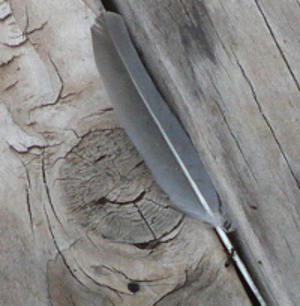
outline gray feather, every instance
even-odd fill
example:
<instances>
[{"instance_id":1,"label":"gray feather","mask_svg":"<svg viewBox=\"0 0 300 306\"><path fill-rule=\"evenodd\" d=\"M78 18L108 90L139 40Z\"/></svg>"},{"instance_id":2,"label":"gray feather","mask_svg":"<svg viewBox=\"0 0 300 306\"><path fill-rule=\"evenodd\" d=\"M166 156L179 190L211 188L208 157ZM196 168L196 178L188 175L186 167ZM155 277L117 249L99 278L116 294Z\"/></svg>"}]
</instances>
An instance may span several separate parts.
<instances>
[{"instance_id":1,"label":"gray feather","mask_svg":"<svg viewBox=\"0 0 300 306\"><path fill-rule=\"evenodd\" d=\"M98 18L96 24L92 29L94 51L96 62L106 89L121 123L132 141L142 156L157 182L170 197L176 208L191 216L211 223L216 226L223 222L221 217L218 196L210 178L190 139L159 93L145 69L136 51L133 46L121 16L113 13L105 13L102 17Z\"/></svg>"},{"instance_id":2,"label":"gray feather","mask_svg":"<svg viewBox=\"0 0 300 306\"><path fill-rule=\"evenodd\" d=\"M141 154L157 182L170 197L176 208L191 216L212 224L226 249L230 252L237 267L259 302L263 306L267 305L241 259L235 250L226 232L222 227L224 219L220 212L219 201L217 194L211 180L192 143L184 130L170 110L155 87L132 44L122 17L116 14L106 12L96 19L96 23L92 28L92 37L96 63L106 89L121 123L133 143Z\"/></svg>"}]
</instances>

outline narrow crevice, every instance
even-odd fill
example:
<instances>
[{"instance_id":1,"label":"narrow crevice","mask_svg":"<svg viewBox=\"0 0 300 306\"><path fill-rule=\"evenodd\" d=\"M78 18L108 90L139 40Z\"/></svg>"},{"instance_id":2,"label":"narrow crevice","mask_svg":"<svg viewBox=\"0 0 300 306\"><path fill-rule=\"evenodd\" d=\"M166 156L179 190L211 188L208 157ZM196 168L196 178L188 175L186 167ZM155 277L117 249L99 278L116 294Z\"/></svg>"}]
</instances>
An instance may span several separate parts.
<instances>
[{"instance_id":1,"label":"narrow crevice","mask_svg":"<svg viewBox=\"0 0 300 306\"><path fill-rule=\"evenodd\" d=\"M221 114L223 121L225 124L229 132L237 147L237 148L241 154L241 155L251 174L256 183L258 183L257 179L254 174L250 165L246 157L238 140L233 132L227 119L218 102L217 100L216 103L215 103L219 110L220 115ZM213 83L214 88L218 94L221 99L222 99L222 95L221 94L217 88L212 80L211 81L212 85Z\"/></svg>"},{"instance_id":2,"label":"narrow crevice","mask_svg":"<svg viewBox=\"0 0 300 306\"><path fill-rule=\"evenodd\" d=\"M60 157L55 160L54 165L57 161L61 160L65 160L70 154L73 154L77 156L84 161L85 161L91 165L94 166L94 160L93 162L86 159L74 151L80 147L84 138L90 135L95 132L101 132L109 130L113 130L120 129L119 127L115 128L98 128L94 130L90 130L84 134L82 135L78 135L76 131L73 129L65 129L67 130L71 130L79 140L77 144L72 147L69 151L65 153L63 157ZM109 108L101 110L104 113L111 110L112 109ZM94 114L90 116L94 116L96 114ZM84 118L91 117L89 116L88 116Z\"/></svg>"},{"instance_id":3,"label":"narrow crevice","mask_svg":"<svg viewBox=\"0 0 300 306\"><path fill-rule=\"evenodd\" d=\"M129 278L125 273L117 269L113 268L103 265L102 266L102 267L109 271L113 273L117 273L122 275L126 280L127 281L134 281L134 279Z\"/></svg>"},{"instance_id":4,"label":"narrow crevice","mask_svg":"<svg viewBox=\"0 0 300 306\"><path fill-rule=\"evenodd\" d=\"M6 14L0 17L0 22L4 22L6 20L10 17L12 17L12 13L9 9ZM4 3L8 3L6 1L0 4L2 5L0 7L4 5ZM3 9L2 7L1 9Z\"/></svg>"},{"instance_id":5,"label":"narrow crevice","mask_svg":"<svg viewBox=\"0 0 300 306\"><path fill-rule=\"evenodd\" d=\"M48 23L48 21L47 21L43 23L42 24L42 25L33 29L29 31L27 30L28 26L27 24L27 28L24 30L24 34L29 35L30 35L36 32L36 31L40 31L43 30Z\"/></svg>"},{"instance_id":6,"label":"narrow crevice","mask_svg":"<svg viewBox=\"0 0 300 306\"><path fill-rule=\"evenodd\" d=\"M143 191L134 199L129 201L113 201L108 199L108 198L104 196L100 198L99 199L94 201L95 204L103 205L108 204L124 205L129 204L135 204L141 201L144 197L146 193L147 192Z\"/></svg>"},{"instance_id":7,"label":"narrow crevice","mask_svg":"<svg viewBox=\"0 0 300 306\"><path fill-rule=\"evenodd\" d=\"M45 157L42 157L42 166L41 168L42 172L42 176L43 182L46 192L48 200L49 203L52 211L56 219L60 225L64 232L66 232L63 225L62 224L57 214L53 204L52 201L48 184L46 175L45 164Z\"/></svg>"},{"instance_id":8,"label":"narrow crevice","mask_svg":"<svg viewBox=\"0 0 300 306\"><path fill-rule=\"evenodd\" d=\"M152 250L159 246L162 242L157 240L150 240L150 241L138 243L132 243L132 245L139 249L144 250Z\"/></svg>"},{"instance_id":9,"label":"narrow crevice","mask_svg":"<svg viewBox=\"0 0 300 306\"><path fill-rule=\"evenodd\" d=\"M63 79L60 73L58 68L54 62L50 55L48 55L49 60L51 63L55 71L60 83L60 87L58 91L57 96L54 101L46 104L39 105L34 107L29 110L29 113L33 112L37 109L41 109L46 107L53 106L57 104L61 98L65 97L67 95L62 96L62 94L64 90L64 84Z\"/></svg>"},{"instance_id":10,"label":"narrow crevice","mask_svg":"<svg viewBox=\"0 0 300 306\"><path fill-rule=\"evenodd\" d=\"M24 40L17 42L19 43L14 44L4 43L2 44L7 47L12 49L16 49L20 47L25 44L28 40L29 39L22 39Z\"/></svg>"},{"instance_id":11,"label":"narrow crevice","mask_svg":"<svg viewBox=\"0 0 300 306\"><path fill-rule=\"evenodd\" d=\"M279 52L287 68L291 75L293 80L295 83L297 87L298 91L300 91L300 85L289 63L275 35L273 30L272 29L271 25L270 25L266 16L264 13L264 12L260 5L258 0L254 0L263 19L268 29Z\"/></svg>"},{"instance_id":12,"label":"narrow crevice","mask_svg":"<svg viewBox=\"0 0 300 306\"><path fill-rule=\"evenodd\" d=\"M169 230L161 235L156 240L152 240L144 243L135 243L134 245L139 248L142 249L153 249L162 244L166 244L171 242L172 241L176 240L181 231L181 229L179 229L182 224L185 218L184 214L179 220L178 223L175 224L174 227ZM164 240L163 239L168 236L173 232L177 230L178 228L178 232L173 236Z\"/></svg>"},{"instance_id":13,"label":"narrow crevice","mask_svg":"<svg viewBox=\"0 0 300 306\"><path fill-rule=\"evenodd\" d=\"M152 235L154 239L154 240L158 240L155 233L154 232L151 226L147 220L144 215L141 211L137 204L138 203L133 203L133 204L136 208L141 217L145 223L146 227L148 228Z\"/></svg>"},{"instance_id":14,"label":"narrow crevice","mask_svg":"<svg viewBox=\"0 0 300 306\"><path fill-rule=\"evenodd\" d=\"M268 127L282 155L293 178L299 190L300 188L300 183L286 156L286 155L283 148L280 143L272 126L268 119L264 113L261 105L259 101L253 85L250 80L242 66L237 59L237 63L246 81L249 86L252 93L252 95L264 120Z\"/></svg>"},{"instance_id":15,"label":"narrow crevice","mask_svg":"<svg viewBox=\"0 0 300 306\"><path fill-rule=\"evenodd\" d=\"M107 112L111 112L115 110L114 109L113 107L108 107L101 109L96 112L94 112L86 116L82 117L81 121L83 121L88 118L97 117L107 113ZM103 130L111 129L116 128L120 128L120 126L115 126L117 127L104 128L102 127Z\"/></svg>"},{"instance_id":16,"label":"narrow crevice","mask_svg":"<svg viewBox=\"0 0 300 306\"><path fill-rule=\"evenodd\" d=\"M52 105L57 103L60 98L61 98L63 90L64 90L64 82L62 77L57 66L54 62L52 58L49 53L48 57L53 67L60 82L60 89L59 89L57 97L54 103L52 103Z\"/></svg>"},{"instance_id":17,"label":"narrow crevice","mask_svg":"<svg viewBox=\"0 0 300 306\"><path fill-rule=\"evenodd\" d=\"M100 252L100 250L97 245L94 241L90 236L89 234L89 230L87 230L86 232L85 230L85 235L87 238L91 243L97 251L98 252Z\"/></svg>"},{"instance_id":18,"label":"narrow crevice","mask_svg":"<svg viewBox=\"0 0 300 306\"><path fill-rule=\"evenodd\" d=\"M100 283L97 281L84 270L79 264L76 259L74 259L80 271L91 281L96 285L100 287L101 288L105 288L110 290L116 294L120 299L122 302L123 300L121 293L124 294L126 294L126 292L121 292L113 288L112 287L102 283Z\"/></svg>"},{"instance_id":19,"label":"narrow crevice","mask_svg":"<svg viewBox=\"0 0 300 306\"><path fill-rule=\"evenodd\" d=\"M134 170L135 170L141 166L143 166L145 164L144 160L142 160L139 162L133 167L132 168L127 174L128 177Z\"/></svg>"},{"instance_id":20,"label":"narrow crevice","mask_svg":"<svg viewBox=\"0 0 300 306\"><path fill-rule=\"evenodd\" d=\"M12 57L7 60L0 63L0 68L5 67L9 65L15 61L17 59L21 57L21 55L13 55Z\"/></svg>"},{"instance_id":21,"label":"narrow crevice","mask_svg":"<svg viewBox=\"0 0 300 306\"><path fill-rule=\"evenodd\" d=\"M19 82L19 80L16 81L9 85L5 88L4 87L3 92L6 91L10 90L11 89L16 86Z\"/></svg>"},{"instance_id":22,"label":"narrow crevice","mask_svg":"<svg viewBox=\"0 0 300 306\"><path fill-rule=\"evenodd\" d=\"M30 226L32 233L34 236L33 220L31 205L30 198L29 190L27 186L25 187L26 189L26 201L28 216L29 216Z\"/></svg>"},{"instance_id":23,"label":"narrow crevice","mask_svg":"<svg viewBox=\"0 0 300 306\"><path fill-rule=\"evenodd\" d=\"M175 226L167 232L163 233L160 237L153 240L150 240L146 242L134 243L132 243L132 245L140 249L152 250L156 248L160 245L162 244L166 244L176 240L180 232L180 231L173 236L165 240L163 240L164 238L181 226L182 222L183 221L185 217L183 216Z\"/></svg>"},{"instance_id":24,"label":"narrow crevice","mask_svg":"<svg viewBox=\"0 0 300 306\"><path fill-rule=\"evenodd\" d=\"M67 128L63 130L66 131L70 131L74 134L77 139L80 139L81 138L78 134L76 130L72 128Z\"/></svg>"},{"instance_id":25,"label":"narrow crevice","mask_svg":"<svg viewBox=\"0 0 300 306\"><path fill-rule=\"evenodd\" d=\"M96 159L94 161L95 164L99 162L107 157L106 153L105 155L102 155Z\"/></svg>"},{"instance_id":26,"label":"narrow crevice","mask_svg":"<svg viewBox=\"0 0 300 306\"><path fill-rule=\"evenodd\" d=\"M44 28L48 23L48 21L45 22L41 24L41 26L35 28L29 31L28 32L29 24L29 18L27 6L25 6L25 13L26 19L25 28L24 26L23 34L28 35L32 34L37 31L43 30Z\"/></svg>"},{"instance_id":27,"label":"narrow crevice","mask_svg":"<svg viewBox=\"0 0 300 306\"><path fill-rule=\"evenodd\" d=\"M48 226L49 231L54 245L64 264L67 269L73 278L82 286L90 292L90 290L84 283L79 280L73 272L62 252L59 247L54 234L52 230L51 225L48 214L44 205L44 211L46 218Z\"/></svg>"},{"instance_id":28,"label":"narrow crevice","mask_svg":"<svg viewBox=\"0 0 300 306\"><path fill-rule=\"evenodd\" d=\"M61 95L61 100L66 100L71 97L78 97L82 94L83 90L79 90L78 92L71 92L64 95ZM65 103L68 101L64 102Z\"/></svg>"},{"instance_id":29,"label":"narrow crevice","mask_svg":"<svg viewBox=\"0 0 300 306\"><path fill-rule=\"evenodd\" d=\"M118 13L118 9L117 6L114 1L110 0L101 0L102 3L104 8L108 11Z\"/></svg>"},{"instance_id":30,"label":"narrow crevice","mask_svg":"<svg viewBox=\"0 0 300 306\"><path fill-rule=\"evenodd\" d=\"M170 291L166 293L156 301L153 305L153 306L157 306L158 304L159 303L164 299L171 295L180 290L186 286L188 281L188 272L186 269L185 274L185 279L183 283L179 286L175 286L175 288ZM179 306L181 303L180 301L180 303Z\"/></svg>"},{"instance_id":31,"label":"narrow crevice","mask_svg":"<svg viewBox=\"0 0 300 306\"><path fill-rule=\"evenodd\" d=\"M79 158L86 164L91 165L89 166L94 166L94 162L87 159L81 155L76 152L72 151L74 152L70 152ZM91 182L89 181L91 180L98 176L99 175L94 175L96 176L92 176L88 181L87 179L87 183ZM74 146L73 149L75 148Z\"/></svg>"},{"instance_id":32,"label":"narrow crevice","mask_svg":"<svg viewBox=\"0 0 300 306\"><path fill-rule=\"evenodd\" d=\"M112 111L115 109L112 107L108 107L100 110L101 114Z\"/></svg>"},{"instance_id":33,"label":"narrow crevice","mask_svg":"<svg viewBox=\"0 0 300 306\"><path fill-rule=\"evenodd\" d=\"M207 255L206 251L204 254L199 260L195 269L195 270L200 269L200 273L197 277L192 280L189 280L189 269L185 269L185 278L184 283L180 285L175 287L174 289L169 292L165 294L158 300L152 306L156 306L166 298L171 295L179 291L183 288L187 286L191 286L194 283L198 281L204 271L204 268L200 266L204 263L203 262L204 259ZM216 281L219 274L219 270L215 272L215 276L210 281L205 284L204 284L198 288L199 291L212 286L212 284ZM177 305L186 305L182 303L184 300Z\"/></svg>"},{"instance_id":34,"label":"narrow crevice","mask_svg":"<svg viewBox=\"0 0 300 306\"><path fill-rule=\"evenodd\" d=\"M257 179L254 174L250 165L243 151L241 146L239 144L238 140L234 134L226 117L221 108L221 107L217 101L216 102L216 106L217 106L226 126L227 126L228 130L228 131L232 137L234 142L236 143L237 148L241 154L241 155L247 166L252 177L253 177L254 181L258 183ZM249 186L246 185L242 177L239 174L238 178L242 188L244 188L244 190L248 190ZM232 164L234 168L235 173L240 173L240 169L237 168L237 164L233 162ZM217 93L218 93L220 98L222 99L221 93L220 93L216 87L215 88ZM226 147L224 147L227 156L230 156L229 152L226 149ZM231 224L229 224L225 226L229 228L229 232L230 230ZM213 84L214 84L212 80L211 82Z\"/></svg>"}]
</instances>

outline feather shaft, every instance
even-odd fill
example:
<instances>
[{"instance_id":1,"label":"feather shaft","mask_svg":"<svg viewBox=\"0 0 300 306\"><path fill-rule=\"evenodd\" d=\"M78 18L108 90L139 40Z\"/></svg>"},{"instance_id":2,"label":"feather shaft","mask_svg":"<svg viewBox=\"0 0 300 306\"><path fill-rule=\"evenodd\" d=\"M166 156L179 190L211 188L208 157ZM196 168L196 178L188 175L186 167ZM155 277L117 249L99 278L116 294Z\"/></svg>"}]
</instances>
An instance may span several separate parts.
<instances>
[{"instance_id":1,"label":"feather shaft","mask_svg":"<svg viewBox=\"0 0 300 306\"><path fill-rule=\"evenodd\" d=\"M121 123L132 141L144 159L157 182L170 197L176 208L191 216L208 222L214 227L225 248L231 254L236 266L261 305L267 305L264 300L241 259L235 250L226 232L222 227L225 221L221 214L219 199L212 182L190 139L157 90L153 82L144 67L131 41L122 17L117 14L106 12L96 19L96 23L92 28L92 37L96 63L106 89Z\"/></svg>"},{"instance_id":2,"label":"feather shaft","mask_svg":"<svg viewBox=\"0 0 300 306\"><path fill-rule=\"evenodd\" d=\"M221 216L218 196L209 176L192 143L184 130L170 110L155 87L151 79L142 64L137 53L132 44L121 16L110 13L105 13L104 18L98 19L98 25L92 29L96 61L106 89L113 103L116 113L130 138L142 156L158 183L170 197L176 208L195 218L201 219L215 226L219 225L224 221Z\"/></svg>"}]
</instances>

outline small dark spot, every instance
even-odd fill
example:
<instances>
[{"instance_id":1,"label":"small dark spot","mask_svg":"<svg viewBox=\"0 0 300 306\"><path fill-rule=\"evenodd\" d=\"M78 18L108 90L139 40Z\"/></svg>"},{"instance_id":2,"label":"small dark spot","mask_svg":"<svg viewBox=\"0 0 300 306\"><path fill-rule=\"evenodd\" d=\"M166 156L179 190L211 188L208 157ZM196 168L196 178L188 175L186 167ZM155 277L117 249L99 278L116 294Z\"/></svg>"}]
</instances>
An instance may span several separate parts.
<instances>
[{"instance_id":1,"label":"small dark spot","mask_svg":"<svg viewBox=\"0 0 300 306\"><path fill-rule=\"evenodd\" d=\"M254 205L250 205L250 208L254 210L257 210L258 208L258 207Z\"/></svg>"},{"instance_id":2,"label":"small dark spot","mask_svg":"<svg viewBox=\"0 0 300 306\"><path fill-rule=\"evenodd\" d=\"M159 245L161 243L157 240L155 240L151 241L142 243L133 243L134 246L140 249L153 249Z\"/></svg>"},{"instance_id":3,"label":"small dark spot","mask_svg":"<svg viewBox=\"0 0 300 306\"><path fill-rule=\"evenodd\" d=\"M95 204L100 205L105 205L107 203L107 199L104 197L103 197L99 198L99 199L95 201Z\"/></svg>"},{"instance_id":4,"label":"small dark spot","mask_svg":"<svg viewBox=\"0 0 300 306\"><path fill-rule=\"evenodd\" d=\"M130 282L127 287L129 288L127 289L133 293L135 293L139 291L140 289L140 285L138 283L134 282Z\"/></svg>"},{"instance_id":5,"label":"small dark spot","mask_svg":"<svg viewBox=\"0 0 300 306\"><path fill-rule=\"evenodd\" d=\"M258 264L261 265L262 265L262 261L260 260L258 260Z\"/></svg>"},{"instance_id":6,"label":"small dark spot","mask_svg":"<svg viewBox=\"0 0 300 306\"><path fill-rule=\"evenodd\" d=\"M138 248L141 249L149 249L149 243L134 243L133 245Z\"/></svg>"},{"instance_id":7,"label":"small dark spot","mask_svg":"<svg viewBox=\"0 0 300 306\"><path fill-rule=\"evenodd\" d=\"M118 10L116 4L115 5L114 1L110 0L102 0L102 3L105 9L112 12L118 13Z\"/></svg>"},{"instance_id":8,"label":"small dark spot","mask_svg":"<svg viewBox=\"0 0 300 306\"><path fill-rule=\"evenodd\" d=\"M232 265L234 260L233 257L236 251L236 249L234 248L232 248L229 253L229 255L225 262L225 267L227 268Z\"/></svg>"},{"instance_id":9,"label":"small dark spot","mask_svg":"<svg viewBox=\"0 0 300 306\"><path fill-rule=\"evenodd\" d=\"M233 264L233 260L232 257L228 257L230 258L227 258L224 265L226 269L227 268L229 267Z\"/></svg>"},{"instance_id":10,"label":"small dark spot","mask_svg":"<svg viewBox=\"0 0 300 306\"><path fill-rule=\"evenodd\" d=\"M96 163L102 160L107 157L107 155L103 155L99 157L93 162Z\"/></svg>"}]
</instances>

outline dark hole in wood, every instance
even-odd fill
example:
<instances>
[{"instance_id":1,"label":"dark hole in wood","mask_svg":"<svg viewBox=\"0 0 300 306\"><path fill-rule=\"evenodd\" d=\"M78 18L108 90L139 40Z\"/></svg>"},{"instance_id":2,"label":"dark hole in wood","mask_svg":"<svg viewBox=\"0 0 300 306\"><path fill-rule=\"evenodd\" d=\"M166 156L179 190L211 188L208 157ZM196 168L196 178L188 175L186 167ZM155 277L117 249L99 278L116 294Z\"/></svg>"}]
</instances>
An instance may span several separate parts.
<instances>
[{"instance_id":1,"label":"dark hole in wood","mask_svg":"<svg viewBox=\"0 0 300 306\"><path fill-rule=\"evenodd\" d=\"M109 11L113 12L118 13L117 7L113 0L102 0L102 3L104 7L107 11Z\"/></svg>"},{"instance_id":2,"label":"dark hole in wood","mask_svg":"<svg viewBox=\"0 0 300 306\"><path fill-rule=\"evenodd\" d=\"M228 257L225 261L224 267L225 266L227 268L231 266L232 264L233 266L233 259L230 257Z\"/></svg>"},{"instance_id":3,"label":"dark hole in wood","mask_svg":"<svg viewBox=\"0 0 300 306\"><path fill-rule=\"evenodd\" d=\"M160 243L159 241L155 240L153 241L151 241L143 243L133 243L134 246L140 249L153 249L159 245Z\"/></svg>"},{"instance_id":4,"label":"dark hole in wood","mask_svg":"<svg viewBox=\"0 0 300 306\"><path fill-rule=\"evenodd\" d=\"M135 293L139 291L140 289L140 285L138 283L134 282L130 282L127 287L129 288L127 289L133 293Z\"/></svg>"},{"instance_id":5,"label":"dark hole in wood","mask_svg":"<svg viewBox=\"0 0 300 306\"><path fill-rule=\"evenodd\" d=\"M105 205L107 203L107 199L104 197L102 197L100 198L95 201L97 205Z\"/></svg>"}]
</instances>

